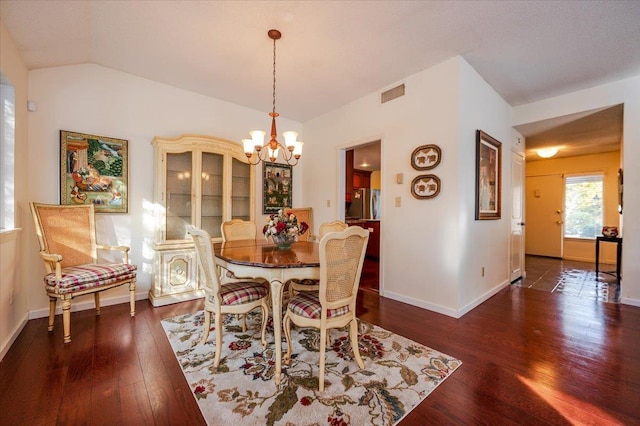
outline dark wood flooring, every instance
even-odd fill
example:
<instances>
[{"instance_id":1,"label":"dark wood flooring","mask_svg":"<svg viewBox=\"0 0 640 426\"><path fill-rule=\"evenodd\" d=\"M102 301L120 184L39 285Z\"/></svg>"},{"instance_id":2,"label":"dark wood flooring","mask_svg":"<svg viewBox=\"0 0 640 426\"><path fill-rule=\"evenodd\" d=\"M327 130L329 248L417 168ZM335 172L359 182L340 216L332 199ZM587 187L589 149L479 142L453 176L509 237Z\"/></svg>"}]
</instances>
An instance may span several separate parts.
<instances>
[{"instance_id":1,"label":"dark wood flooring","mask_svg":"<svg viewBox=\"0 0 640 426\"><path fill-rule=\"evenodd\" d=\"M600 302L513 286L509 286L459 320L379 297L375 292L361 291L358 304L359 317L462 360L464 364L446 380L402 421L401 425L511 425L571 424L626 425L640 424L640 308ZM48 334L46 318L30 320L0 365L0 424L5 425L155 425L202 425L204 421L161 327L160 319L201 309L202 301L187 302L154 309L146 300L137 302L137 316L130 320L127 304L103 308L101 317L95 317L92 311L72 313L72 343L63 345L61 318L57 318L55 331Z\"/></svg>"}]
</instances>

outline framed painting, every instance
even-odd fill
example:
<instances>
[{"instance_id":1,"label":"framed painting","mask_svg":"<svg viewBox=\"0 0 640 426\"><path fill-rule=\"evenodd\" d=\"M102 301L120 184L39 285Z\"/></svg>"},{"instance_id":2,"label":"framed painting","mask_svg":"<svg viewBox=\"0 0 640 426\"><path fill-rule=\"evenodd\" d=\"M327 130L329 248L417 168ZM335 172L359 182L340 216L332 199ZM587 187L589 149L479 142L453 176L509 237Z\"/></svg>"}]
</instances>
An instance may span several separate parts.
<instances>
[{"instance_id":1,"label":"framed painting","mask_svg":"<svg viewBox=\"0 0 640 426\"><path fill-rule=\"evenodd\" d=\"M416 170L429 170L435 168L441 162L442 156L442 150L436 145L431 144L429 145L424 145L419 147L414 150L411 156L411 166Z\"/></svg>"},{"instance_id":2,"label":"framed painting","mask_svg":"<svg viewBox=\"0 0 640 426\"><path fill-rule=\"evenodd\" d=\"M84 204L93 203L97 213L126 213L128 209L128 140L126 140L60 130L60 205Z\"/></svg>"},{"instance_id":3,"label":"framed painting","mask_svg":"<svg viewBox=\"0 0 640 426\"><path fill-rule=\"evenodd\" d=\"M283 164L273 163L263 163L263 214L268 214L277 213L280 208L292 208L292 166Z\"/></svg>"},{"instance_id":4,"label":"framed painting","mask_svg":"<svg viewBox=\"0 0 640 426\"><path fill-rule=\"evenodd\" d=\"M501 218L501 143L481 130L477 130L476 135L476 185L475 220L489 220Z\"/></svg>"},{"instance_id":5,"label":"framed painting","mask_svg":"<svg viewBox=\"0 0 640 426\"><path fill-rule=\"evenodd\" d=\"M435 175L431 174L425 175L420 175L413 179L411 186L411 192L414 197L418 199L428 199L436 197L440 193L441 187L441 182L439 178Z\"/></svg>"}]
</instances>

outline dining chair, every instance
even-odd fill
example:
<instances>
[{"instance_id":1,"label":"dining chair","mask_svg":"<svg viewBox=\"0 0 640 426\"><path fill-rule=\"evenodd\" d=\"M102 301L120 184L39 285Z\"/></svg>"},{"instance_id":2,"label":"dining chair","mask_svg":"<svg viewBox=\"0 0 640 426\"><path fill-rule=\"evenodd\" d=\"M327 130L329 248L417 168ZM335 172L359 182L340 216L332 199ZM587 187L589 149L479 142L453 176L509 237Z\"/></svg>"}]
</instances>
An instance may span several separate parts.
<instances>
[{"instance_id":1,"label":"dining chair","mask_svg":"<svg viewBox=\"0 0 640 426\"><path fill-rule=\"evenodd\" d=\"M289 362L292 354L291 335L291 327L292 323L300 327L309 327L318 328L320 333L319 340L320 350L319 381L318 387L321 393L324 389L326 339L328 330L349 325L349 335L354 358L360 368L365 368L358 347L358 327L356 313L356 298L370 232L360 227L348 227L345 231L328 233L320 242L320 283L318 292L301 292L289 300L283 322L283 326L287 343L287 352L284 357L285 362Z\"/></svg>"},{"instance_id":2,"label":"dining chair","mask_svg":"<svg viewBox=\"0 0 640 426\"><path fill-rule=\"evenodd\" d=\"M129 264L129 247L119 246L97 245L96 240L95 213L93 204L81 205L53 205L30 202L30 208L35 225L40 248L40 256L44 262L46 273L44 279L45 289L50 301L48 330L53 332L57 299L61 299L63 321L64 343L71 342L70 323L70 312L72 299L77 296L94 293L96 315L100 315L100 292L119 286L128 284L130 296L130 316L135 317L135 295L137 266ZM98 263L98 251L120 251L122 258L122 263Z\"/></svg>"},{"instance_id":3,"label":"dining chair","mask_svg":"<svg viewBox=\"0 0 640 426\"><path fill-rule=\"evenodd\" d=\"M306 279L303 280L291 279L288 284L290 298L294 296L296 292L305 291L318 291L319 287L318 280ZM322 223L319 228L319 233L318 237L320 241L327 233L345 230L348 226L346 223L339 220L334 220L336 221Z\"/></svg>"},{"instance_id":4,"label":"dining chair","mask_svg":"<svg viewBox=\"0 0 640 426\"><path fill-rule=\"evenodd\" d=\"M250 239L255 239L256 237L257 228L255 222L236 219L230 221L226 221L221 224L221 231L223 242Z\"/></svg>"},{"instance_id":5,"label":"dining chair","mask_svg":"<svg viewBox=\"0 0 640 426\"><path fill-rule=\"evenodd\" d=\"M266 340L265 335L268 316L268 305L269 291L262 281L247 280L230 282L222 284L219 279L213 247L212 239L206 231L191 227L186 230L194 241L196 257L205 294L204 309L204 326L203 335L200 343L204 344L208 338L211 325L211 316L214 316L215 327L216 349L214 361L214 368L218 368L222 347L222 314L246 314L259 307L262 313L261 340L262 346L266 347Z\"/></svg>"},{"instance_id":6,"label":"dining chair","mask_svg":"<svg viewBox=\"0 0 640 426\"><path fill-rule=\"evenodd\" d=\"M257 235L257 227L255 222L236 219L230 221L226 221L221 224L221 231L223 242L229 241L248 240L255 240ZM241 280L235 276L232 272L228 271L224 273L221 272L220 276L223 283ZM238 315L238 318L242 319L242 323L243 331L246 331L246 318L242 315ZM269 285L268 281L263 279L255 279L261 281L267 288Z\"/></svg>"}]
</instances>

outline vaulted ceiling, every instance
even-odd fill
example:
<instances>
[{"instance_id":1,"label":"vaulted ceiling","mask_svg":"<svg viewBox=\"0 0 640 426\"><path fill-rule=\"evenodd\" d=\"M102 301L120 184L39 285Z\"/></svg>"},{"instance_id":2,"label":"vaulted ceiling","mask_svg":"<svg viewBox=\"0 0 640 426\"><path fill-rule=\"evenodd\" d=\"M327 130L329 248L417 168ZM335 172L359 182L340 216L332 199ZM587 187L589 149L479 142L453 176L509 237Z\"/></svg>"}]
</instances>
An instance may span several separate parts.
<instances>
[{"instance_id":1,"label":"vaulted ceiling","mask_svg":"<svg viewBox=\"0 0 640 426\"><path fill-rule=\"evenodd\" d=\"M406 77L460 54L509 104L516 106L640 74L640 1L192 1L25 1L1 0L0 17L30 69L92 63L259 110L271 110L272 72L272 41L265 35L270 28L278 28L284 36L277 44L277 109L284 117L304 122L402 80Z\"/></svg>"}]
</instances>

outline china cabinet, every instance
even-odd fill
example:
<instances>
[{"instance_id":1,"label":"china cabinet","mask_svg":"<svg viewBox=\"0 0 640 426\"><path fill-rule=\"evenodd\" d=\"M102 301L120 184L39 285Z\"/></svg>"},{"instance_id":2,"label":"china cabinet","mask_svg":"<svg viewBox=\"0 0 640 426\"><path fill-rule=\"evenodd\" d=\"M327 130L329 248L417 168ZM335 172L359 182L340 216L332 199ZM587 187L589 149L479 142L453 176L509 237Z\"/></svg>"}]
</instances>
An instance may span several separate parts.
<instances>
[{"instance_id":1,"label":"china cabinet","mask_svg":"<svg viewBox=\"0 0 640 426\"><path fill-rule=\"evenodd\" d=\"M255 186L254 168L249 165L241 146L231 141L205 136L186 135L175 139L156 137L152 142L154 149L154 176L155 228L152 246L154 258L153 265L153 278L149 295L153 307L203 297L204 292L199 283L198 277L199 273L193 244L186 232L187 226L192 225L208 232L215 241L222 241L220 223L231 219L254 220Z\"/></svg>"}]
</instances>

